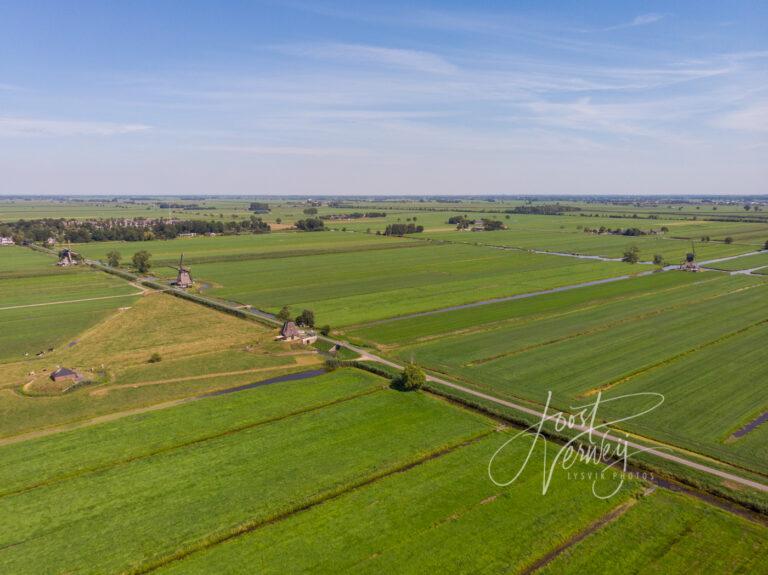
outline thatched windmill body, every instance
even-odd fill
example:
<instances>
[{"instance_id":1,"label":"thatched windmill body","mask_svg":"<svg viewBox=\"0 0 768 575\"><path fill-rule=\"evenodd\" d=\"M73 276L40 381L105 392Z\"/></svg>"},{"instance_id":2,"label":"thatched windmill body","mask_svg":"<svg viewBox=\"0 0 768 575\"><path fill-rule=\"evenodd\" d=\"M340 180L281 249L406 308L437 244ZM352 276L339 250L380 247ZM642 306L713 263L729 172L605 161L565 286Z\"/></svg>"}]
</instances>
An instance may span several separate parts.
<instances>
[{"instance_id":1,"label":"thatched windmill body","mask_svg":"<svg viewBox=\"0 0 768 575\"><path fill-rule=\"evenodd\" d=\"M80 256L76 253L69 246L61 250L58 255L60 260L57 263L58 266L66 266L77 265L80 260Z\"/></svg>"},{"instance_id":2,"label":"thatched windmill body","mask_svg":"<svg viewBox=\"0 0 768 575\"><path fill-rule=\"evenodd\" d=\"M183 254L182 252L180 259L178 267L174 267L177 271L177 278L171 285L182 288L186 288L190 287L194 284L189 268L183 266Z\"/></svg>"}]
</instances>

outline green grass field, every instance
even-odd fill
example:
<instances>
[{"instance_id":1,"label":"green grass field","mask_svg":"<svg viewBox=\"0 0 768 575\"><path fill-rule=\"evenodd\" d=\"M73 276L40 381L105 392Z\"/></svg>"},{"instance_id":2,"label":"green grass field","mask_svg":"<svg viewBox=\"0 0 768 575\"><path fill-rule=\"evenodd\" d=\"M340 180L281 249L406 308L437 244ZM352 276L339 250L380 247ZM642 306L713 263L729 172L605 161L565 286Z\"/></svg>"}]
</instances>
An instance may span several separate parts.
<instances>
[{"instance_id":1,"label":"green grass field","mask_svg":"<svg viewBox=\"0 0 768 575\"><path fill-rule=\"evenodd\" d=\"M81 322L92 322L73 335L72 345L63 345L40 357L23 358L0 366L0 437L32 431L40 427L68 424L112 413L141 408L166 401L176 400L208 391L257 381L285 373L317 368L322 359L310 350L293 349L289 346L273 342L274 332L259 324L244 321L172 296L156 294L135 298L130 308L116 312L110 309L103 309L104 317L94 318L73 304L68 306ZM59 365L67 366L95 379L94 383L64 394L45 393L49 373ZM26 341L17 331L9 338L16 346ZM160 354L161 362L147 363L154 352ZM26 325L26 318L20 316L19 330ZM52 310L60 305L33 309ZM70 330L80 325L72 319ZM95 277L112 278L104 273Z\"/></svg>"},{"instance_id":2,"label":"green grass field","mask_svg":"<svg viewBox=\"0 0 768 575\"><path fill-rule=\"evenodd\" d=\"M642 499L619 519L570 549L542 570L542 574L552 575L600 572L663 574L713 573L744 574L766 573L765 559L768 555L768 540L765 536L765 528L706 505L696 500L667 492L660 491Z\"/></svg>"},{"instance_id":3,"label":"green grass field","mask_svg":"<svg viewBox=\"0 0 768 575\"><path fill-rule=\"evenodd\" d=\"M242 262L229 262L198 265L193 270L201 280L213 282L217 286L208 293L227 299L251 304L274 313L286 304L297 311L306 308L314 310L319 324L328 323L334 326L347 325L475 301L545 289L640 271L646 268L622 263L595 262L459 245L425 244L419 247L400 250L388 250L359 254L331 254Z\"/></svg>"},{"instance_id":4,"label":"green grass field","mask_svg":"<svg viewBox=\"0 0 768 575\"><path fill-rule=\"evenodd\" d=\"M633 237L614 235L599 235L587 234L576 229L557 230L546 227L539 229L528 225L524 220L518 228L511 222L509 230L484 232L445 232L425 233L424 236L436 240L496 246L505 246L523 249L590 255L612 258L621 258L625 250L633 246L638 247L641 260L650 262L656 254L660 254L666 262L674 264L681 262L692 249L692 242L686 239L677 239L655 236L639 236ZM694 247L698 260L704 260L750 252L756 248L753 244L740 243L704 242L696 241ZM635 224L630 220L609 224L615 227ZM586 218L586 225L592 226L598 223ZM533 216L517 216L519 219Z\"/></svg>"},{"instance_id":5,"label":"green grass field","mask_svg":"<svg viewBox=\"0 0 768 575\"><path fill-rule=\"evenodd\" d=\"M529 469L512 487L497 487L488 480L485 467L492 453L508 434L495 434L490 437L401 474L395 475L346 494L341 497L201 552L159 571L163 573L242 573L256 567L260 573L313 572L398 573L437 573L519 572L636 492L638 485L629 483L614 499L600 500L591 495L588 482L569 481L566 473L555 474L550 492L542 496L538 470ZM514 450L514 457L521 457L524 449L520 446ZM579 464L574 473L590 468Z\"/></svg>"},{"instance_id":6,"label":"green grass field","mask_svg":"<svg viewBox=\"0 0 768 575\"><path fill-rule=\"evenodd\" d=\"M165 559L181 550L188 549L237 530L253 522L264 521L422 459L439 450L490 432L489 422L423 395L382 391L324 407L191 443L185 442L152 455L135 457L94 472L84 472L0 499L0 516L18 518L0 529L0 562L5 570L15 573L61 572L80 569L96 571L119 571ZM244 393L258 402L258 391ZM335 376L344 384L345 371ZM125 443L131 438L118 429ZM45 537L44 548L34 542ZM56 456L50 456L47 464L52 466ZM217 398L225 406L229 398Z\"/></svg>"},{"instance_id":7,"label":"green grass field","mask_svg":"<svg viewBox=\"0 0 768 575\"><path fill-rule=\"evenodd\" d=\"M696 280L655 293L639 293L631 298L595 302L591 306L503 322L392 349L393 354L405 361L412 359L426 367L503 397L527 399L544 404L548 390L554 392L553 404L561 408L586 402L585 395L608 386L608 397L627 393L647 378L660 377L657 385L644 385L643 390L670 394L670 401L645 420L626 425L630 429L642 428L644 433L765 472L765 457L748 441L724 445L726 437L766 406L752 370L730 371L726 382L721 374L718 385L709 384L684 362L690 357L694 365L729 365L735 351L723 351L730 343L745 354L758 353L762 324L768 316L767 285L761 280L745 276L731 276L700 274ZM605 415L616 417L632 412L630 403L624 407L605 406ZM677 385L663 375L680 365ZM763 363L749 364L759 370ZM756 431L755 442L764 436Z\"/></svg>"},{"instance_id":8,"label":"green grass field","mask_svg":"<svg viewBox=\"0 0 768 575\"><path fill-rule=\"evenodd\" d=\"M25 248L12 246L0 249L0 363L20 360L51 348L58 348L68 343L79 333L103 319L119 307L130 306L138 289L117 278L85 268L67 269L55 266L55 258Z\"/></svg>"},{"instance_id":9,"label":"green grass field","mask_svg":"<svg viewBox=\"0 0 768 575\"><path fill-rule=\"evenodd\" d=\"M752 255L725 261L708 264L707 267L722 270L731 271L751 269L761 267L768 266L768 252L759 254Z\"/></svg>"},{"instance_id":10,"label":"green grass field","mask_svg":"<svg viewBox=\"0 0 768 575\"><path fill-rule=\"evenodd\" d=\"M234 262L275 258L288 258L301 255L317 255L327 253L334 253L375 251L414 246L414 240L334 231L320 232L279 232L267 234L184 238L138 242L96 242L78 245L78 250L84 255L92 259L106 260L106 254L114 249L124 257L123 265L129 265L131 256L138 250L148 250L152 255L152 262L156 266L176 265L182 252L186 263L190 265L215 262Z\"/></svg>"}]
</instances>

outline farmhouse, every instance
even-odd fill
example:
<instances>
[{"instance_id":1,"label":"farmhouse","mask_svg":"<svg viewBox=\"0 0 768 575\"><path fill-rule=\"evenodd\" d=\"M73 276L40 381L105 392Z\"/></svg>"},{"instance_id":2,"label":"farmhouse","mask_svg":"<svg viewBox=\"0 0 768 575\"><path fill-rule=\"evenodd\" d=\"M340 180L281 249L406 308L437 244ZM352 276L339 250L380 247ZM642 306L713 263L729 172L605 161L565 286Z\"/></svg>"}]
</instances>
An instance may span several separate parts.
<instances>
[{"instance_id":1,"label":"farmhouse","mask_svg":"<svg viewBox=\"0 0 768 575\"><path fill-rule=\"evenodd\" d=\"M76 372L64 367L60 367L51 373L50 378L55 382L70 380L70 381L77 382L81 380L81 376Z\"/></svg>"},{"instance_id":2,"label":"farmhouse","mask_svg":"<svg viewBox=\"0 0 768 575\"><path fill-rule=\"evenodd\" d=\"M1 237L0 235L0 245L4 246L7 245L14 245L14 240L10 237Z\"/></svg>"},{"instance_id":3,"label":"farmhouse","mask_svg":"<svg viewBox=\"0 0 768 575\"><path fill-rule=\"evenodd\" d=\"M317 336L314 331L306 331L299 328L295 322L291 321L286 321L283 325L280 331L280 335L276 339L289 342L299 342L305 345L309 345L317 341Z\"/></svg>"}]
</instances>

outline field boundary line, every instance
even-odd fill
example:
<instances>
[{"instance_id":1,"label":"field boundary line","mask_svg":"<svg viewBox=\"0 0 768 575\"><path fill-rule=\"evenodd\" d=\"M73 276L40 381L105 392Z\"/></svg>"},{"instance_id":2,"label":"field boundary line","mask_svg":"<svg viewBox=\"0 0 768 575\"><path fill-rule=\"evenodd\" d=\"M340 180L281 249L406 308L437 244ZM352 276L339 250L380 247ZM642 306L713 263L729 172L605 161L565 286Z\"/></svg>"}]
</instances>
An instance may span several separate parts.
<instances>
[{"instance_id":1,"label":"field boundary line","mask_svg":"<svg viewBox=\"0 0 768 575\"><path fill-rule=\"evenodd\" d=\"M553 561L568 549L577 545L582 541L617 520L638 503L637 497L632 497L627 501L623 502L571 537L565 542L560 544L520 572L520 575L530 575L538 571Z\"/></svg>"},{"instance_id":2,"label":"field boundary line","mask_svg":"<svg viewBox=\"0 0 768 575\"><path fill-rule=\"evenodd\" d=\"M643 312L611 322L603 323L596 327L579 332L569 334L550 340L530 345L520 349L475 360L462 365L466 367L472 367L507 357L513 356L547 346L556 344L583 336L588 336L606 331L634 321L641 321L676 310L709 302L718 298L725 297L761 286L761 284L755 284L704 297L693 302L683 302Z\"/></svg>"},{"instance_id":3,"label":"field boundary line","mask_svg":"<svg viewBox=\"0 0 768 575\"><path fill-rule=\"evenodd\" d=\"M71 421L35 430L8 436L0 437L0 447L6 446L56 434L96 425L144 413L168 408L206 398L206 393L229 389L225 387L212 389L200 394L192 395L126 410L107 413L90 418ZM282 375L290 375L295 372L289 372ZM277 372L281 368L275 368Z\"/></svg>"},{"instance_id":4,"label":"field boundary line","mask_svg":"<svg viewBox=\"0 0 768 575\"><path fill-rule=\"evenodd\" d=\"M262 426L268 425L294 417L321 410L339 404L384 391L388 387L382 386L328 402L319 404L278 416L234 427L218 433L208 435L184 442L158 449L142 454L79 470L73 473L67 474L10 491L0 493L0 499L11 496L62 483L83 476L115 468L163 454L186 448L219 438L224 437ZM188 403L198 399L204 399L201 397L192 398Z\"/></svg>"},{"instance_id":5,"label":"field boundary line","mask_svg":"<svg viewBox=\"0 0 768 575\"><path fill-rule=\"evenodd\" d=\"M318 495L306 502L295 505L270 517L262 519L246 521L228 529L221 533L213 533L191 545L186 549L182 549L145 565L122 572L126 575L142 575L153 572L172 563L183 560L192 555L204 551L262 528L282 521L296 515L392 476L407 472L414 468L449 454L492 435L496 430L488 429L452 445L443 446L427 454L380 471L347 486L340 487Z\"/></svg>"},{"instance_id":6,"label":"field boundary line","mask_svg":"<svg viewBox=\"0 0 768 575\"><path fill-rule=\"evenodd\" d=\"M130 294L125 294L78 299L74 300L58 301L44 303L16 305L14 306L0 307L0 311L4 311L8 310L56 305L60 305L93 301L138 296L147 293L143 290Z\"/></svg>"},{"instance_id":7,"label":"field boundary line","mask_svg":"<svg viewBox=\"0 0 768 575\"><path fill-rule=\"evenodd\" d=\"M665 367L673 363L682 358L723 342L738 336L762 325L768 323L768 318L752 323L735 331L727 333L713 340L708 341L687 350L666 358L659 362L638 369L624 376L586 391L577 397L589 397L597 393L611 389L627 382L639 376L662 367Z\"/></svg>"}]
</instances>

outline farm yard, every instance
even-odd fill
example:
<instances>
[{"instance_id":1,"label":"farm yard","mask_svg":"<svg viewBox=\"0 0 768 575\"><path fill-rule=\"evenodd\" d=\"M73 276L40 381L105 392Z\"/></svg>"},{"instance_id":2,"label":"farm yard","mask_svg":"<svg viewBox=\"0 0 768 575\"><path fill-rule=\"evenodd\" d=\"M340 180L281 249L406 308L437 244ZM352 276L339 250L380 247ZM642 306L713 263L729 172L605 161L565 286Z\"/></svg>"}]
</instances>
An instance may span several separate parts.
<instances>
[{"instance_id":1,"label":"farm yard","mask_svg":"<svg viewBox=\"0 0 768 575\"><path fill-rule=\"evenodd\" d=\"M388 201L358 199L342 207L316 201L317 217L380 211L384 217L325 219L327 232L286 230L309 209L303 200L272 200L261 217L274 225L272 232L70 244L75 253L104 264L59 267L54 256L19 245L0 246L0 458L0 517L9 519L0 530L0 571L12 573L128 573L443 572L582 573L586 572L751 573L764 572L768 500L761 486L768 474L764 346L768 333L768 280L759 274L729 273L768 265L765 252L706 264L707 272L687 273L646 263L658 254L674 265L694 250L697 263L760 251L768 237L768 223L738 220L740 205L637 205L568 201L582 211L555 216L506 212L533 205L526 200ZM512 478L525 460L533 435L521 432L551 393L550 409L571 413L600 396L600 422L613 421L647 409L661 393L665 401L650 414L611 424L611 431L682 457L678 467L643 457L615 495L604 500L593 495L618 485L616 476L582 460L555 470L544 494L541 460L563 449L569 436L548 423L531 462L510 485L491 482ZM79 220L107 217L191 217L209 219L250 217L248 200L165 200L177 206L160 209L160 200L106 202L95 198L80 202L0 202L0 221L53 213ZM279 341L276 314L285 306L289 321L310 310L318 342ZM459 386L451 389L429 380L421 390L406 392L386 376L408 365ZM448 219L459 214L501 221L508 229L460 233ZM635 236L584 233L583 227L658 229L664 233ZM187 289L171 286L181 253L195 283ZM416 222L424 231L400 237L382 235L387 225ZM745 479L739 484L714 476L704 482L695 462ZM130 259L139 249L151 253L151 268L140 274ZM630 244L639 247L640 263L619 261ZM115 276L106 263L115 249L123 256ZM735 221L704 220L714 212Z\"/></svg>"}]
</instances>

